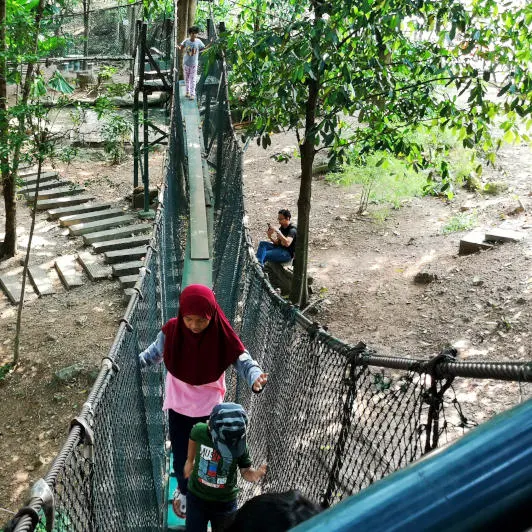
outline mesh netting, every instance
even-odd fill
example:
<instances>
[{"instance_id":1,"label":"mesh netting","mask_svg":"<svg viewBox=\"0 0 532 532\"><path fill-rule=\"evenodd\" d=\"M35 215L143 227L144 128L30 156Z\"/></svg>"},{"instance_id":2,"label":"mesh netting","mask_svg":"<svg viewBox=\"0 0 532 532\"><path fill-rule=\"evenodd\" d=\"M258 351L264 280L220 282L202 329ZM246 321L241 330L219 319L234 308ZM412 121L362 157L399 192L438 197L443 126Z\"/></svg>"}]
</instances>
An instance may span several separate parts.
<instances>
[{"instance_id":1,"label":"mesh netting","mask_svg":"<svg viewBox=\"0 0 532 532\"><path fill-rule=\"evenodd\" d=\"M452 412L458 432L468 425L452 389L453 375L532 381L530 364L455 363L445 355L428 362L378 356L363 344L352 346L339 341L308 320L275 292L254 259L251 241L246 227L242 183L242 150L232 130L224 66L219 60L202 76L198 93L203 120L205 146L215 199L215 229L213 237L213 281L218 300L252 355L271 376L263 393L255 395L229 370L227 399L241 403L248 410L251 420L248 441L255 464L268 462L268 474L260 485L244 484L241 499L263 492L297 488L310 498L328 506L364 488L456 436L447 420ZM174 90L165 186L161 194L152 239L146 257L146 269L142 272L114 343L88 399L63 448L44 480L55 496L55 530L162 530L165 521L166 419L161 410L164 374L160 366L140 372L136 355L154 339L162 323L176 314L188 228L188 200L184 166L186 159L178 90ZM23 516L15 530L34 530L28 510L22 510ZM43 500L35 495L29 505L42 513Z\"/></svg>"},{"instance_id":2,"label":"mesh netting","mask_svg":"<svg viewBox=\"0 0 532 532\"><path fill-rule=\"evenodd\" d=\"M43 33L57 38L57 45L50 53L50 57L88 56L125 57L134 55L136 42L136 20L142 18L142 6L139 2L129 5L125 5L96 10L89 10L86 14L80 13L62 13L52 17L45 17L41 23ZM166 57L170 57L173 26L172 19L162 19L149 24L147 36L147 48L154 47L164 53Z\"/></svg>"}]
</instances>

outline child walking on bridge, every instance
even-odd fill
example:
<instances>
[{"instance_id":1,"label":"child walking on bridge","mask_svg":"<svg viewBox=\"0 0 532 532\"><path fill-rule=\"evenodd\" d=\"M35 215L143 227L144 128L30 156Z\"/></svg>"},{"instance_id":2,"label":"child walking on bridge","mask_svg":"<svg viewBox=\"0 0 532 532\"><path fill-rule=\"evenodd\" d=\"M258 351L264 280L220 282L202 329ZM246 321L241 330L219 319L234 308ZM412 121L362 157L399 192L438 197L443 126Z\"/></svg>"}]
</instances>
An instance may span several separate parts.
<instances>
[{"instance_id":1,"label":"child walking on bridge","mask_svg":"<svg viewBox=\"0 0 532 532\"><path fill-rule=\"evenodd\" d=\"M223 531L229 523L237 509L237 467L244 479L250 482L258 482L266 473L266 464L253 469L246 442L247 416L241 405L234 403L223 403L214 407L207 423L200 423L194 426L191 432L188 448L188 455L184 470L185 477L189 478L189 486L187 498L186 532L206 532L210 520L213 532Z\"/></svg>"},{"instance_id":2,"label":"child walking on bridge","mask_svg":"<svg viewBox=\"0 0 532 532\"><path fill-rule=\"evenodd\" d=\"M232 365L255 393L261 392L269 377L251 357L238 337L218 304L212 290L205 285L190 285L183 290L180 297L178 317L169 320L162 328L155 341L138 356L142 367L164 362L167 371L163 409L168 410L169 428L173 457L173 466L178 485L174 494L173 509L179 517L185 517L186 508L187 482L183 470L187 457L189 438L192 427L198 423L206 421L216 405L223 402L226 390L224 371Z\"/></svg>"},{"instance_id":3,"label":"child walking on bridge","mask_svg":"<svg viewBox=\"0 0 532 532\"><path fill-rule=\"evenodd\" d=\"M185 82L186 98L191 99L195 98L197 72L199 57L199 53L205 48L205 44L197 36L199 32L199 28L196 26L191 26L189 29L189 38L184 40L179 47L183 52L183 69Z\"/></svg>"}]
</instances>

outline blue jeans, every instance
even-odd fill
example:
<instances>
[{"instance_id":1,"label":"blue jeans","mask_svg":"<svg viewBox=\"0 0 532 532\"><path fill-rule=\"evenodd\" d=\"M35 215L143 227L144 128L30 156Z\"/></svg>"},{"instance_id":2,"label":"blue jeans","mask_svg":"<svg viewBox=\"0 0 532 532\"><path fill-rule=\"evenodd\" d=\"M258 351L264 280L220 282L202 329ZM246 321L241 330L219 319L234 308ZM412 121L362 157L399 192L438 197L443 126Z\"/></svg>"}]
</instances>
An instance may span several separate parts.
<instances>
[{"instance_id":1,"label":"blue jeans","mask_svg":"<svg viewBox=\"0 0 532 532\"><path fill-rule=\"evenodd\" d=\"M281 263L288 262L293 258L287 248L284 248L280 246L275 246L273 243L265 241L260 241L256 254L256 256L262 267L265 262L274 262Z\"/></svg>"},{"instance_id":2,"label":"blue jeans","mask_svg":"<svg viewBox=\"0 0 532 532\"><path fill-rule=\"evenodd\" d=\"M204 500L194 495L189 491L187 494L186 532L206 532L208 522L211 521L212 532L223 532L232 520L232 515L237 511L237 503L236 499L228 502L217 502Z\"/></svg>"}]
</instances>

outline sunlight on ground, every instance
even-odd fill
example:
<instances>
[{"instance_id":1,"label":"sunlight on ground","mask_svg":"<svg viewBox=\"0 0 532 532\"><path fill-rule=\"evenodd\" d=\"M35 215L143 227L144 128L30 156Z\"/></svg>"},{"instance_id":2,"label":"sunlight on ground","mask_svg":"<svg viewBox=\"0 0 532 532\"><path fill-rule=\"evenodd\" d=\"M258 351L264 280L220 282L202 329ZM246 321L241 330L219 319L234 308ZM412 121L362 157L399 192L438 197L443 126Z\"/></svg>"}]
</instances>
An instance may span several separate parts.
<instances>
[{"instance_id":1,"label":"sunlight on ground","mask_svg":"<svg viewBox=\"0 0 532 532\"><path fill-rule=\"evenodd\" d=\"M403 276L410 278L414 276L423 266L431 262L435 259L437 255L436 250L432 249L427 253L426 253L415 263L405 268L403 272Z\"/></svg>"}]
</instances>

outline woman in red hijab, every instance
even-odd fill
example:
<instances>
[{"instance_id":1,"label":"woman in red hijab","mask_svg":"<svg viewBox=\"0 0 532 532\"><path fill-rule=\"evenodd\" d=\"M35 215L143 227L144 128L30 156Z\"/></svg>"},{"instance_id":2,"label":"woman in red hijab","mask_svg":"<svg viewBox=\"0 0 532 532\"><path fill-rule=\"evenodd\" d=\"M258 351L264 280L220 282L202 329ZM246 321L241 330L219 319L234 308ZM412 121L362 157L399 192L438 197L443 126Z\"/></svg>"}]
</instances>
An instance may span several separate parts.
<instances>
[{"instance_id":1,"label":"woman in red hijab","mask_svg":"<svg viewBox=\"0 0 532 532\"><path fill-rule=\"evenodd\" d=\"M236 334L219 306L211 289L202 285L189 285L180 295L178 316L169 320L162 328L155 342L138 356L142 367L160 363L163 359L168 372L166 378L165 397L163 409L168 410L170 436L173 454L173 468L179 484L174 494L174 511L181 517L185 516L186 506L187 481L184 477L183 470L186 461L190 431L195 424L207 420L214 406L222 402L226 392L225 371L233 364L241 377L245 379L255 393L261 392L268 377L251 357Z\"/></svg>"}]
</instances>

